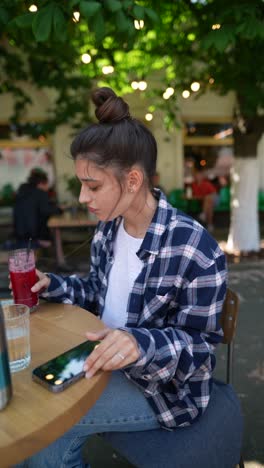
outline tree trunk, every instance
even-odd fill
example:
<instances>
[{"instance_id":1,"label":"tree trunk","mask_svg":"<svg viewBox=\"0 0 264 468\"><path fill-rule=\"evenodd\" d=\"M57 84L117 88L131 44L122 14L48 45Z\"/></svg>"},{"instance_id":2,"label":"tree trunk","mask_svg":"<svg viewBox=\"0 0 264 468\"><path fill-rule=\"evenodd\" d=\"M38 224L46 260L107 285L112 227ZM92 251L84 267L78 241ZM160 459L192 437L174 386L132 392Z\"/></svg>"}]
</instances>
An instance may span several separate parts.
<instances>
[{"instance_id":1,"label":"tree trunk","mask_svg":"<svg viewBox=\"0 0 264 468\"><path fill-rule=\"evenodd\" d=\"M227 244L227 250L230 252L241 252L260 251L260 245L258 207L258 193L259 185L258 162L257 158L252 157L250 158L235 158L234 167L231 174L231 221Z\"/></svg>"}]
</instances>

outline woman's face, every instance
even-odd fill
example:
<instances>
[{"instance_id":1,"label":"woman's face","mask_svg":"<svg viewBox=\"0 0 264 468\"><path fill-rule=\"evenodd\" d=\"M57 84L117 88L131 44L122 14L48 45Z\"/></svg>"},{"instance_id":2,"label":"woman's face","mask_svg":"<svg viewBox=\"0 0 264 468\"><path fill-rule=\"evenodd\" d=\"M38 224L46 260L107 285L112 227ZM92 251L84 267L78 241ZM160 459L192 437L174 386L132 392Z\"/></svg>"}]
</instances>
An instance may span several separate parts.
<instances>
[{"instance_id":1,"label":"woman's face","mask_svg":"<svg viewBox=\"0 0 264 468\"><path fill-rule=\"evenodd\" d=\"M75 162L75 167L76 175L82 183L79 199L81 204L86 204L89 211L97 216L98 220L105 221L113 219L120 215L124 215L126 211L129 207L131 202L128 191L125 186L122 188L112 169L108 168L101 168L94 163L83 159L77 159Z\"/></svg>"}]
</instances>

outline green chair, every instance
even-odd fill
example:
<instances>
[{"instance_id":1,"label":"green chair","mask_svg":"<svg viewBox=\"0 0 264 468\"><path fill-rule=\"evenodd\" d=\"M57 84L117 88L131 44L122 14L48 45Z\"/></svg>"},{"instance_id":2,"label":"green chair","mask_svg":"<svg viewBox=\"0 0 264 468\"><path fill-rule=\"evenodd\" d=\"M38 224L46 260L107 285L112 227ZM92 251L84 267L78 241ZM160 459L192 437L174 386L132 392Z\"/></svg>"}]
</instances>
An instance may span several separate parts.
<instances>
[{"instance_id":1,"label":"green chair","mask_svg":"<svg viewBox=\"0 0 264 468\"><path fill-rule=\"evenodd\" d=\"M230 192L230 187L228 186L224 186L226 187L222 187L219 192L219 201L215 208L216 213L217 212L230 211L230 197L231 199Z\"/></svg>"},{"instance_id":2,"label":"green chair","mask_svg":"<svg viewBox=\"0 0 264 468\"><path fill-rule=\"evenodd\" d=\"M264 212L264 191L260 190L259 189L258 196L258 209L259 211Z\"/></svg>"},{"instance_id":3,"label":"green chair","mask_svg":"<svg viewBox=\"0 0 264 468\"><path fill-rule=\"evenodd\" d=\"M197 199L190 199L189 201L188 199L187 210L188 212L194 215L195 214L199 214L202 210L202 204L201 200Z\"/></svg>"},{"instance_id":4,"label":"green chair","mask_svg":"<svg viewBox=\"0 0 264 468\"><path fill-rule=\"evenodd\" d=\"M183 211L187 211L187 201L184 197L185 193L184 194L184 189L178 188L180 189L175 189L170 192L168 196L168 200L170 204L174 207L179 209Z\"/></svg>"}]
</instances>

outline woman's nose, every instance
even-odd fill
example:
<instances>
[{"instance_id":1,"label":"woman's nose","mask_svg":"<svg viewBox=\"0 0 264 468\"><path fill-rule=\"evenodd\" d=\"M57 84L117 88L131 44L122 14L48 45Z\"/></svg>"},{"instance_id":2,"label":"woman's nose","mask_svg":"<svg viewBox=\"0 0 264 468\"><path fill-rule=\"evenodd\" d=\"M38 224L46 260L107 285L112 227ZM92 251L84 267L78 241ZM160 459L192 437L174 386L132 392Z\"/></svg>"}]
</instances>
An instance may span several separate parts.
<instances>
[{"instance_id":1,"label":"woman's nose","mask_svg":"<svg viewBox=\"0 0 264 468\"><path fill-rule=\"evenodd\" d=\"M82 187L80 193L79 198L79 202L82 203L87 203L91 201L91 194L90 190L85 187Z\"/></svg>"}]
</instances>

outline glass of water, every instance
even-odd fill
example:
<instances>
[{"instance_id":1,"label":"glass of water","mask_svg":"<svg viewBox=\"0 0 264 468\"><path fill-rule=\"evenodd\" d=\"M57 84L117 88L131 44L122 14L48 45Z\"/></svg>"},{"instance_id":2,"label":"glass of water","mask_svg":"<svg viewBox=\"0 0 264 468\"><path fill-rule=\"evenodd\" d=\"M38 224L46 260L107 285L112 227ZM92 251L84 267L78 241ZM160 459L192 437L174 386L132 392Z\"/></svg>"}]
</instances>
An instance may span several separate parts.
<instances>
[{"instance_id":1,"label":"glass of water","mask_svg":"<svg viewBox=\"0 0 264 468\"><path fill-rule=\"evenodd\" d=\"M29 319L30 315L30 310L28 306L23 304L3 304L3 309L5 322L6 334L8 349L10 369L12 373L22 370L28 367L31 359L30 346L30 323Z\"/></svg>"}]
</instances>

